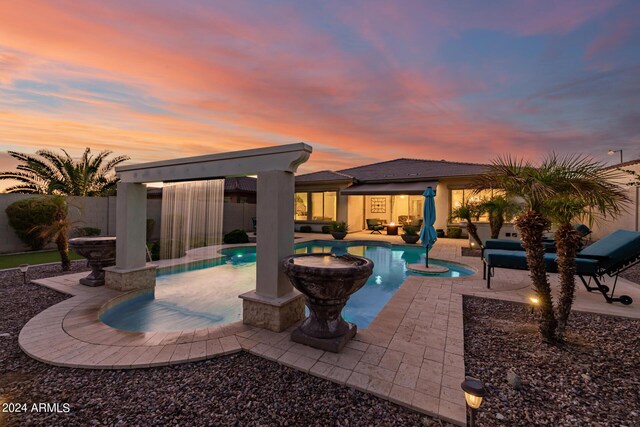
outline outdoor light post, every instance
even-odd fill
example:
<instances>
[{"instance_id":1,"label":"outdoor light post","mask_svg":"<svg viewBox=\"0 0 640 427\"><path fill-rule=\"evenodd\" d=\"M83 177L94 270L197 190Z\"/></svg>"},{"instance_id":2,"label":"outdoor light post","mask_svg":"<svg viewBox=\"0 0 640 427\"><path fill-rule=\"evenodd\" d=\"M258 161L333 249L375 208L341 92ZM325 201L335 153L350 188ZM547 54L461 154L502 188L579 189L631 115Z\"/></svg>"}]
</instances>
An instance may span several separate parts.
<instances>
[{"instance_id":1,"label":"outdoor light post","mask_svg":"<svg viewBox=\"0 0 640 427\"><path fill-rule=\"evenodd\" d=\"M29 266L28 264L21 264L20 266L19 264L19 269L23 276L23 281L26 286L27 282L27 273Z\"/></svg>"},{"instance_id":2,"label":"outdoor light post","mask_svg":"<svg viewBox=\"0 0 640 427\"><path fill-rule=\"evenodd\" d=\"M480 380L471 377L467 377L461 384L461 388L463 389L467 406L470 412L470 427L475 427L475 413L480 406L486 394L486 390L483 384Z\"/></svg>"},{"instance_id":3,"label":"outdoor light post","mask_svg":"<svg viewBox=\"0 0 640 427\"><path fill-rule=\"evenodd\" d=\"M618 152L620 153L620 163L623 163L623 150L621 149L617 150L609 149L608 151L608 155L612 155Z\"/></svg>"}]
</instances>

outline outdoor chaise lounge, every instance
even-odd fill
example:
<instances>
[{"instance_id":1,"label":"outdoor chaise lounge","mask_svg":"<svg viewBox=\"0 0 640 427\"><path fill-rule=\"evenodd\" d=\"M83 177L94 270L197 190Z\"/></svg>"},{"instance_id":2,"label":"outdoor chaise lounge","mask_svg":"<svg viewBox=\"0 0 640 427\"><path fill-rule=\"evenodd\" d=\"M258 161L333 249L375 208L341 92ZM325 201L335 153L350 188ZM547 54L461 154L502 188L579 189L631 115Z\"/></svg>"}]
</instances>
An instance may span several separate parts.
<instances>
[{"instance_id":1,"label":"outdoor chaise lounge","mask_svg":"<svg viewBox=\"0 0 640 427\"><path fill-rule=\"evenodd\" d=\"M576 262L576 273L588 291L600 291L608 303L617 302L627 305L632 303L632 299L625 295L614 297L615 289L619 273L640 262L640 232L619 230L578 251ZM495 268L500 268L524 270L528 269L525 251L519 250L485 249L483 255L483 276L487 281L487 289L490 287ZM557 273L557 254L548 252L544 254L548 272ZM601 282L605 275L615 278L613 288L609 294L610 288ZM596 286L591 286L592 279ZM585 280L586 276L589 280Z\"/></svg>"},{"instance_id":2,"label":"outdoor chaise lounge","mask_svg":"<svg viewBox=\"0 0 640 427\"><path fill-rule=\"evenodd\" d=\"M384 226L382 225L382 221L378 219L366 219L367 227L368 230L372 230L371 234L378 233L376 234L381 234L381 230L383 230Z\"/></svg>"}]
</instances>

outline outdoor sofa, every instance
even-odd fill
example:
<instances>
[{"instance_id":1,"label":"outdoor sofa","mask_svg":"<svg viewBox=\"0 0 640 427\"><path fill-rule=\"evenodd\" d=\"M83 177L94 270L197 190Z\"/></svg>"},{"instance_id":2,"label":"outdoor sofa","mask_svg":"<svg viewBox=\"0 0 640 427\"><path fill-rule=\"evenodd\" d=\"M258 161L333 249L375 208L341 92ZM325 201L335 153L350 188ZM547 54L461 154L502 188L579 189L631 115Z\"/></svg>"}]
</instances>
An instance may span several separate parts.
<instances>
[{"instance_id":1,"label":"outdoor sofa","mask_svg":"<svg viewBox=\"0 0 640 427\"><path fill-rule=\"evenodd\" d=\"M600 291L608 303L617 302L627 305L632 303L632 299L626 295L614 297L615 289L619 273L640 262L640 232L618 230L584 248L578 252L576 259L576 273L588 291ZM528 270L526 254L522 249L501 249L485 248L482 255L483 265L483 276L487 281L487 288L490 288L495 268ZM544 254L547 272L558 273L557 254L553 252L548 252ZM603 284L602 280L605 275L614 278L613 290ZM595 286L591 285L592 280Z\"/></svg>"}]
</instances>

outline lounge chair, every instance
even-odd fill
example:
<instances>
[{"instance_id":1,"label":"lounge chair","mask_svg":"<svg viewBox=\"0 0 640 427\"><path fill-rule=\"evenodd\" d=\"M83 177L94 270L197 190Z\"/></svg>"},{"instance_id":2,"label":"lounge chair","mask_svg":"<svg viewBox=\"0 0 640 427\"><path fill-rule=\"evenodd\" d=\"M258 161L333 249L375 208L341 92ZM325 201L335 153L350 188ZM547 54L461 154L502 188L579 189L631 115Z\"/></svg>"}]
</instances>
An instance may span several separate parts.
<instances>
[{"instance_id":1,"label":"lounge chair","mask_svg":"<svg viewBox=\"0 0 640 427\"><path fill-rule=\"evenodd\" d=\"M619 302L625 305L632 304L632 298L626 295L614 297L615 288L619 274L629 268L640 263L640 232L636 232L624 230L619 230L578 251L576 262L576 273L585 287L589 292L600 291L608 303ZM528 270L526 253L520 250L490 249L486 248L483 254L483 276L487 281L487 289L490 287L495 268ZM557 273L557 254L548 252L544 255L546 266L548 272ZM615 278L613 288L609 294L610 288L601 282L605 275ZM593 279L595 286L590 285Z\"/></svg>"},{"instance_id":2,"label":"lounge chair","mask_svg":"<svg viewBox=\"0 0 640 427\"><path fill-rule=\"evenodd\" d=\"M381 230L383 230L384 226L382 225L382 221L378 219L366 219L367 227L368 230L372 230L371 234L378 233L376 234L381 234Z\"/></svg>"}]
</instances>

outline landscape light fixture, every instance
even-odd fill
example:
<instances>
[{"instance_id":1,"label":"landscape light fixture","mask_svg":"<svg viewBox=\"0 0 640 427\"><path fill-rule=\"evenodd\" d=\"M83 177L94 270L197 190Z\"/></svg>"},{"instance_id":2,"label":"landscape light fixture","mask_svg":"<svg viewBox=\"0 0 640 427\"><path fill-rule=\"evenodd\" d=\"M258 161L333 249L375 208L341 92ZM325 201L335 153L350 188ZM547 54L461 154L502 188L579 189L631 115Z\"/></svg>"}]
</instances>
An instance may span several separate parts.
<instances>
[{"instance_id":1,"label":"landscape light fixture","mask_svg":"<svg viewBox=\"0 0 640 427\"><path fill-rule=\"evenodd\" d=\"M533 297L529 297L529 301L531 304L531 313L534 313L535 309L539 307L540 301L541 300L537 297L531 296Z\"/></svg>"},{"instance_id":2,"label":"landscape light fixture","mask_svg":"<svg viewBox=\"0 0 640 427\"><path fill-rule=\"evenodd\" d=\"M470 412L470 427L475 427L475 415L483 400L487 393L482 382L475 378L468 377L461 383L461 387L464 392L467 406Z\"/></svg>"},{"instance_id":3,"label":"landscape light fixture","mask_svg":"<svg viewBox=\"0 0 640 427\"><path fill-rule=\"evenodd\" d=\"M26 286L27 283L27 273L29 266L29 264L20 264L19 267L19 269L23 276L23 281Z\"/></svg>"},{"instance_id":4,"label":"landscape light fixture","mask_svg":"<svg viewBox=\"0 0 640 427\"><path fill-rule=\"evenodd\" d=\"M614 154L619 152L620 154L620 163L623 163L623 150L621 149L617 150L609 149L608 151L608 155L614 155Z\"/></svg>"}]
</instances>

